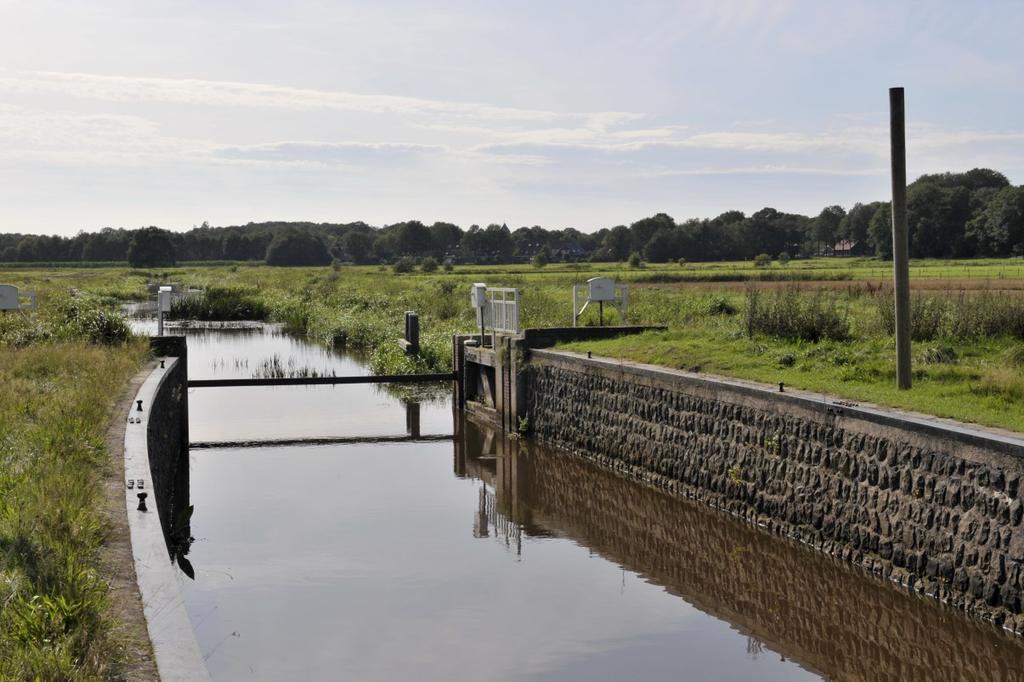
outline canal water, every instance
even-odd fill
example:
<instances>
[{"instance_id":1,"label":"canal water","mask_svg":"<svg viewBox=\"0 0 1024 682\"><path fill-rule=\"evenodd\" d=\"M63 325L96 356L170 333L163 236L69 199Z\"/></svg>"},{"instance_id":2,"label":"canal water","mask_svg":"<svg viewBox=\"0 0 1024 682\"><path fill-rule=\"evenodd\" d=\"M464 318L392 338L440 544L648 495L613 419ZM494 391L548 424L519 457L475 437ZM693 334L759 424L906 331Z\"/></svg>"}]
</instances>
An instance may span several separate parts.
<instances>
[{"instance_id":1,"label":"canal water","mask_svg":"<svg viewBox=\"0 0 1024 682\"><path fill-rule=\"evenodd\" d=\"M447 398L414 399L371 384L332 387L206 388L190 391L191 471L193 580L180 574L183 596L209 670L216 680L582 680L1017 679L1024 666L1024 648L1017 640L787 540L770 536L728 516L630 481L566 454L510 439L457 417ZM187 331L190 378L364 374L369 370L356 358L314 346L267 327Z\"/></svg>"}]
</instances>

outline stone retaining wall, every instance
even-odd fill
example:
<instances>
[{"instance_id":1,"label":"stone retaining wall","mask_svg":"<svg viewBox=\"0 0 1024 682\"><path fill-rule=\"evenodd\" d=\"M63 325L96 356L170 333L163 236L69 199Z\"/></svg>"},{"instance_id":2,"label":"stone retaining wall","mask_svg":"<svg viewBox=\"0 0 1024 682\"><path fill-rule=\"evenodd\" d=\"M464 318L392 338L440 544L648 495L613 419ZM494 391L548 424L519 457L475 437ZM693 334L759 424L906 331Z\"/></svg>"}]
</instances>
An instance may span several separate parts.
<instances>
[{"instance_id":1,"label":"stone retaining wall","mask_svg":"<svg viewBox=\"0 0 1024 682\"><path fill-rule=\"evenodd\" d=\"M1022 599L1024 544L1020 482L1024 467L1024 442L1012 435L960 427L950 423L803 394L779 393L777 388L562 352L532 351L525 372L525 398L530 432L540 439L631 475L672 489L807 544L1021 633L1023 628Z\"/></svg>"}]
</instances>

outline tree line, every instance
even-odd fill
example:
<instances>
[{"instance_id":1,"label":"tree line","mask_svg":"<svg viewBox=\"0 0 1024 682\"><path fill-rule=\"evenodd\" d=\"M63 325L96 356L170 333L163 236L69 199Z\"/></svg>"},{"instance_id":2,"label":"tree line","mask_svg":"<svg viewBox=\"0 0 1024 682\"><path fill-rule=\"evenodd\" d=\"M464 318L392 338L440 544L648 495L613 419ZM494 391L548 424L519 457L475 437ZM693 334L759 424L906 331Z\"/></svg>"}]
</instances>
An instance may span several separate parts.
<instances>
[{"instance_id":1,"label":"tree line","mask_svg":"<svg viewBox=\"0 0 1024 682\"><path fill-rule=\"evenodd\" d=\"M750 215L730 210L714 218L679 221L664 213L587 234L574 228L550 230L538 225L511 230L505 224L473 225L465 230L450 222L423 223L414 219L377 228L364 223L265 222L223 227L200 226L178 233L151 227L137 229L109 228L68 237L0 233L0 262L128 262L135 266L167 266L179 261L262 261L272 265L324 265L336 260L358 264L391 263L407 258L479 264L564 261L619 261L639 257L651 262L741 260L761 255L799 257L822 255L863 255L891 258L890 203L878 201L849 207L829 206L813 217L765 208ZM1000 172L977 168L966 172L923 175L907 188L910 254L917 259L1024 256L1024 186L1013 186Z\"/></svg>"}]
</instances>

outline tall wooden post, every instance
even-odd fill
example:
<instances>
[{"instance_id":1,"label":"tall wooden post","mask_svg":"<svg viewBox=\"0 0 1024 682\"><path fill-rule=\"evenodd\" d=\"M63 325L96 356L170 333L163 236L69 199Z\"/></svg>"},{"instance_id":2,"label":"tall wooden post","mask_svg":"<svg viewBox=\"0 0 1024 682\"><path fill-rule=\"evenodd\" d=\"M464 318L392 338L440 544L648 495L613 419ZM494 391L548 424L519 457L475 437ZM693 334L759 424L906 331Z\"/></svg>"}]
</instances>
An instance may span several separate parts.
<instances>
[{"instance_id":1,"label":"tall wooden post","mask_svg":"<svg viewBox=\"0 0 1024 682\"><path fill-rule=\"evenodd\" d=\"M897 381L899 389L911 389L911 371L910 304L908 238L906 207L906 161L904 91L901 86L889 89L890 105L891 159L892 179L892 215L896 346L897 366Z\"/></svg>"}]
</instances>

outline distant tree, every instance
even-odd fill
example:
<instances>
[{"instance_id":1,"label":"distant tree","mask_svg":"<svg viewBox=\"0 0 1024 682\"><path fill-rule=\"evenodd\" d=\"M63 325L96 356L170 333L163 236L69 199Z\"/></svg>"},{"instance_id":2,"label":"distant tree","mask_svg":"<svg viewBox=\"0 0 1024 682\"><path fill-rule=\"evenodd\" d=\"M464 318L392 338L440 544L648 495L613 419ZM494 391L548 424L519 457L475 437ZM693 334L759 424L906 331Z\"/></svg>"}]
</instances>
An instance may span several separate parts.
<instances>
[{"instance_id":1,"label":"distant tree","mask_svg":"<svg viewBox=\"0 0 1024 682\"><path fill-rule=\"evenodd\" d=\"M332 260L322 236L313 233L294 230L290 230L276 234L267 247L265 259L267 265L278 266L317 266L330 264Z\"/></svg>"},{"instance_id":2,"label":"distant tree","mask_svg":"<svg viewBox=\"0 0 1024 682\"><path fill-rule=\"evenodd\" d=\"M666 213L659 213L653 216L639 220L631 224L630 228L631 242L631 249L634 251L642 251L652 237L660 230L673 230L676 226L674 219Z\"/></svg>"},{"instance_id":3,"label":"distant tree","mask_svg":"<svg viewBox=\"0 0 1024 682\"><path fill-rule=\"evenodd\" d=\"M391 233L379 234L374 240L372 250L373 257L379 262L386 262L394 258L397 252L397 242L395 234Z\"/></svg>"},{"instance_id":4,"label":"distant tree","mask_svg":"<svg viewBox=\"0 0 1024 682\"><path fill-rule=\"evenodd\" d=\"M789 253L785 251L778 253L777 259L781 266L786 266L791 262L791 257Z\"/></svg>"},{"instance_id":5,"label":"distant tree","mask_svg":"<svg viewBox=\"0 0 1024 682\"><path fill-rule=\"evenodd\" d=\"M120 229L116 230L108 227L97 233L92 234L83 247L83 261L124 261L127 257L127 252L131 236L128 231Z\"/></svg>"},{"instance_id":6,"label":"distant tree","mask_svg":"<svg viewBox=\"0 0 1024 682\"><path fill-rule=\"evenodd\" d=\"M127 254L127 259L131 267L168 267L176 264L176 255L174 243L170 232L156 227L147 227L134 232L130 242Z\"/></svg>"},{"instance_id":7,"label":"distant tree","mask_svg":"<svg viewBox=\"0 0 1024 682\"><path fill-rule=\"evenodd\" d=\"M419 221L413 220L397 225L396 236L396 250L399 255L421 256L431 253L434 245L430 230Z\"/></svg>"},{"instance_id":8,"label":"distant tree","mask_svg":"<svg viewBox=\"0 0 1024 682\"><path fill-rule=\"evenodd\" d=\"M422 260L420 264L420 268L421 272L426 273L433 273L438 269L439 265L436 259L432 256L428 256Z\"/></svg>"},{"instance_id":9,"label":"distant tree","mask_svg":"<svg viewBox=\"0 0 1024 682\"><path fill-rule=\"evenodd\" d=\"M814 222L814 237L816 241L832 249L838 240L840 232L839 228L842 221L846 214L845 210L841 206L833 205L823 209Z\"/></svg>"},{"instance_id":10,"label":"distant tree","mask_svg":"<svg viewBox=\"0 0 1024 682\"><path fill-rule=\"evenodd\" d=\"M733 241L733 257L750 258L757 254L796 250L804 240L808 221L807 217L781 212L769 206L754 213L749 217L737 224L738 231Z\"/></svg>"},{"instance_id":11,"label":"distant tree","mask_svg":"<svg viewBox=\"0 0 1024 682\"><path fill-rule=\"evenodd\" d=\"M755 267L765 267L770 266L772 259L770 255L766 253L762 253L754 256L754 263Z\"/></svg>"},{"instance_id":12,"label":"distant tree","mask_svg":"<svg viewBox=\"0 0 1024 682\"><path fill-rule=\"evenodd\" d=\"M41 260L40 247L40 242L38 237L33 235L26 235L20 239L16 247L16 259L20 262L35 262Z\"/></svg>"},{"instance_id":13,"label":"distant tree","mask_svg":"<svg viewBox=\"0 0 1024 682\"><path fill-rule=\"evenodd\" d=\"M14 262L17 258L17 254L16 247L12 246L8 246L0 250L0 262Z\"/></svg>"},{"instance_id":14,"label":"distant tree","mask_svg":"<svg viewBox=\"0 0 1024 682\"><path fill-rule=\"evenodd\" d=\"M887 260L892 258L892 228L891 205L887 202L881 202L876 210L869 223L869 241L872 245L877 256Z\"/></svg>"},{"instance_id":15,"label":"distant tree","mask_svg":"<svg viewBox=\"0 0 1024 682\"><path fill-rule=\"evenodd\" d=\"M226 260L249 260L251 252L251 241L239 232L227 232L222 239L222 257Z\"/></svg>"},{"instance_id":16,"label":"distant tree","mask_svg":"<svg viewBox=\"0 0 1024 682\"><path fill-rule=\"evenodd\" d=\"M545 245L534 255L531 261L534 267L539 268L545 267L551 261L551 253L549 248Z\"/></svg>"},{"instance_id":17,"label":"distant tree","mask_svg":"<svg viewBox=\"0 0 1024 682\"><path fill-rule=\"evenodd\" d=\"M1019 187L1006 187L996 192L979 212L968 222L966 235L972 242L977 253L984 256L1007 256L1019 252L1021 246L1024 242L1024 186Z\"/></svg>"},{"instance_id":18,"label":"distant tree","mask_svg":"<svg viewBox=\"0 0 1024 682\"><path fill-rule=\"evenodd\" d=\"M965 251L964 227L969 217L970 192L963 186L946 187L936 182L918 180L907 188L907 216L910 256L917 258L947 258L967 255Z\"/></svg>"},{"instance_id":19,"label":"distant tree","mask_svg":"<svg viewBox=\"0 0 1024 682\"><path fill-rule=\"evenodd\" d=\"M868 233L870 221L878 206L878 202L866 204L857 202L846 214L840 222L838 232L839 237L857 244L866 244L868 240Z\"/></svg>"},{"instance_id":20,"label":"distant tree","mask_svg":"<svg viewBox=\"0 0 1024 682\"><path fill-rule=\"evenodd\" d=\"M490 224L484 230L475 224L463 235L461 243L463 257L472 262L481 263L494 263L507 262L515 250L515 245L510 232L506 225Z\"/></svg>"},{"instance_id":21,"label":"distant tree","mask_svg":"<svg viewBox=\"0 0 1024 682\"><path fill-rule=\"evenodd\" d=\"M455 224L444 222L435 222L429 229L433 246L437 256L444 257L453 254L458 249L463 233L461 229Z\"/></svg>"},{"instance_id":22,"label":"distant tree","mask_svg":"<svg viewBox=\"0 0 1024 682\"><path fill-rule=\"evenodd\" d=\"M335 242L333 255L344 260L349 260L357 264L367 264L374 261L374 255L373 251L375 238L373 233L360 230L350 230Z\"/></svg>"},{"instance_id":23,"label":"distant tree","mask_svg":"<svg viewBox=\"0 0 1024 682\"><path fill-rule=\"evenodd\" d=\"M601 253L603 257L610 261L621 261L626 259L630 255L631 241L630 229L624 225L620 225L612 228L604 238L601 248Z\"/></svg>"},{"instance_id":24,"label":"distant tree","mask_svg":"<svg viewBox=\"0 0 1024 682\"><path fill-rule=\"evenodd\" d=\"M629 257L628 262L629 267L636 269L644 267L643 261L641 256L639 252L634 251Z\"/></svg>"},{"instance_id":25,"label":"distant tree","mask_svg":"<svg viewBox=\"0 0 1024 682\"><path fill-rule=\"evenodd\" d=\"M686 254L688 258L695 261L708 261L742 257L741 240L741 232L744 228L745 215L738 211L730 211L710 220L687 222L684 226L688 233L689 249Z\"/></svg>"},{"instance_id":26,"label":"distant tree","mask_svg":"<svg viewBox=\"0 0 1024 682\"><path fill-rule=\"evenodd\" d=\"M679 252L676 228L660 228L648 241L644 247L643 253L647 260L651 262L663 263L672 260L677 257Z\"/></svg>"},{"instance_id":27,"label":"distant tree","mask_svg":"<svg viewBox=\"0 0 1024 682\"><path fill-rule=\"evenodd\" d=\"M681 267L686 267L688 263L687 259L683 257L682 257L677 260L677 264Z\"/></svg>"}]
</instances>

